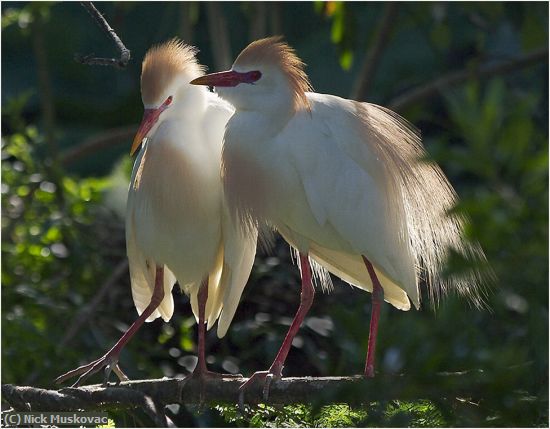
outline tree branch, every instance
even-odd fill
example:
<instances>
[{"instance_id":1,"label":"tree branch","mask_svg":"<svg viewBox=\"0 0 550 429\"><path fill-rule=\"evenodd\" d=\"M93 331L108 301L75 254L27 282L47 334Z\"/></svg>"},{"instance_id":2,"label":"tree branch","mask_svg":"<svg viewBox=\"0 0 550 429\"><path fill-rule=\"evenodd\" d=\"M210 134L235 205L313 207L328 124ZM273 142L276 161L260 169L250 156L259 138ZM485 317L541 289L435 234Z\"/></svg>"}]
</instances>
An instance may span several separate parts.
<instances>
[{"instance_id":1,"label":"tree branch","mask_svg":"<svg viewBox=\"0 0 550 429\"><path fill-rule=\"evenodd\" d=\"M412 376L396 375L378 375L373 379L366 379L362 376L340 377L324 377L284 378L271 384L268 401L262 398L262 385L257 383L248 389L243 399L248 404L266 403L275 404L345 402L351 404L361 404L379 400L400 399L404 400L467 397L479 397L491 382L490 377L481 370L453 373L440 373L421 380ZM92 385L79 388L66 388L58 390L48 390L32 387L20 387L7 384L2 386L2 397L16 410L54 411L97 410L111 407L122 408L136 407L135 399L137 394L150 398L155 404L166 405L170 404L235 403L239 402L239 387L248 379L240 378L207 379L202 387L199 380L191 378L179 379L165 379L123 382L116 386L104 387L100 385ZM515 367L525 371L525 365Z\"/></svg>"},{"instance_id":2,"label":"tree branch","mask_svg":"<svg viewBox=\"0 0 550 429\"><path fill-rule=\"evenodd\" d=\"M118 68L125 68L130 60L131 58L131 52L125 46L121 40L105 19L95 7L92 2L81 2L82 5L94 19L99 26L111 39L115 44L120 53L120 59L112 58L105 58L95 57L94 54L83 56L76 54L74 59L81 64L94 65L101 65L114 66Z\"/></svg>"},{"instance_id":3,"label":"tree branch","mask_svg":"<svg viewBox=\"0 0 550 429\"><path fill-rule=\"evenodd\" d=\"M369 89L374 77L377 68L379 64L379 60L390 37L398 11L396 3L391 2L386 4L377 32L372 43L369 47L369 51L364 60L360 72L352 90L350 98L358 101L365 100Z\"/></svg>"},{"instance_id":4,"label":"tree branch","mask_svg":"<svg viewBox=\"0 0 550 429\"><path fill-rule=\"evenodd\" d=\"M79 311L68 326L67 332L59 342L56 349L60 350L71 340L85 322L90 318L109 290L111 290L118 280L121 277L128 272L129 263L127 258L124 258L116 267L100 288L89 303Z\"/></svg>"},{"instance_id":5,"label":"tree branch","mask_svg":"<svg viewBox=\"0 0 550 429\"><path fill-rule=\"evenodd\" d=\"M412 104L427 99L452 86L458 85L470 78L479 78L490 77L511 72L520 69L534 65L542 61L548 61L548 48L541 48L508 61L497 64L485 65L478 66L474 68L466 68L460 71L452 72L433 81L416 87L393 99L388 106L392 110L399 111L403 110Z\"/></svg>"},{"instance_id":6,"label":"tree branch","mask_svg":"<svg viewBox=\"0 0 550 429\"><path fill-rule=\"evenodd\" d=\"M112 147L113 145L125 143L129 139L131 139L136 132L138 127L136 124L128 126L112 129L89 138L82 143L62 153L61 160L64 166L70 165L81 158L89 155L107 147Z\"/></svg>"}]
</instances>

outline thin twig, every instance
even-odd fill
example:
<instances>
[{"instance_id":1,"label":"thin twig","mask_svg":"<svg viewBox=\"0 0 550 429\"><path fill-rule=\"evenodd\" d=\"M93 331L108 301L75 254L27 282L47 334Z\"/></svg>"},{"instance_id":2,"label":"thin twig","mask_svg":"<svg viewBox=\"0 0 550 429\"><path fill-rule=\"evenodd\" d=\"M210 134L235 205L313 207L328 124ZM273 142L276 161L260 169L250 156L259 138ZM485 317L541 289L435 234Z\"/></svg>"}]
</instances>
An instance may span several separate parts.
<instances>
[{"instance_id":1,"label":"thin twig","mask_svg":"<svg viewBox=\"0 0 550 429\"><path fill-rule=\"evenodd\" d=\"M92 315L107 293L126 272L127 274L128 266L128 261L125 257L117 266L99 289L99 290L88 304L78 312L69 325L67 332L59 342L57 348L59 350L63 348L74 336L80 328Z\"/></svg>"},{"instance_id":2,"label":"thin twig","mask_svg":"<svg viewBox=\"0 0 550 429\"><path fill-rule=\"evenodd\" d=\"M136 132L138 127L137 125L130 125L109 130L101 133L90 138L68 150L62 153L61 160L64 166L70 165L81 158L87 156L105 148L124 143L129 143L129 141Z\"/></svg>"},{"instance_id":3,"label":"thin twig","mask_svg":"<svg viewBox=\"0 0 550 429\"><path fill-rule=\"evenodd\" d=\"M376 70L379 65L379 60L390 38L391 33L394 26L396 17L398 13L397 4L392 2L386 4L377 32L361 67L361 70L352 90L350 98L360 101L366 99L368 91L373 80Z\"/></svg>"},{"instance_id":4,"label":"thin twig","mask_svg":"<svg viewBox=\"0 0 550 429\"><path fill-rule=\"evenodd\" d=\"M114 30L110 26L103 16L101 14L95 7L92 2L81 2L81 4L94 19L99 26L111 39L115 44L120 53L120 59L112 58L105 58L95 57L93 53L85 56L75 55L75 60L80 63L90 65L101 65L114 66L118 68L125 68L130 60L131 58L131 52L125 46Z\"/></svg>"},{"instance_id":5,"label":"thin twig","mask_svg":"<svg viewBox=\"0 0 550 429\"><path fill-rule=\"evenodd\" d=\"M399 96L394 98L388 105L389 108L396 111L401 111L413 104L431 97L443 91L452 86L457 85L471 78L481 78L503 74L531 66L543 61L548 61L548 48L541 48L508 61L496 64L478 66L474 68L466 68L460 71L452 72L437 79L412 89Z\"/></svg>"}]
</instances>

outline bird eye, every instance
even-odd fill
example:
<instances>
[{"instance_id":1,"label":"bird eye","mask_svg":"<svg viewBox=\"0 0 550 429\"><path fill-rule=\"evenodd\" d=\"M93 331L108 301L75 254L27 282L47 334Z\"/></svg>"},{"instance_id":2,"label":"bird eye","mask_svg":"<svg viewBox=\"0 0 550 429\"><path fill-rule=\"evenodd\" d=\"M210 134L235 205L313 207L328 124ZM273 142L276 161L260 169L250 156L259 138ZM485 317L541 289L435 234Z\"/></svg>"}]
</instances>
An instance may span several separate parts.
<instances>
[{"instance_id":1,"label":"bird eye","mask_svg":"<svg viewBox=\"0 0 550 429\"><path fill-rule=\"evenodd\" d=\"M246 82L251 84L257 81L262 77L262 73L259 71L252 71L247 73L247 77Z\"/></svg>"}]
</instances>

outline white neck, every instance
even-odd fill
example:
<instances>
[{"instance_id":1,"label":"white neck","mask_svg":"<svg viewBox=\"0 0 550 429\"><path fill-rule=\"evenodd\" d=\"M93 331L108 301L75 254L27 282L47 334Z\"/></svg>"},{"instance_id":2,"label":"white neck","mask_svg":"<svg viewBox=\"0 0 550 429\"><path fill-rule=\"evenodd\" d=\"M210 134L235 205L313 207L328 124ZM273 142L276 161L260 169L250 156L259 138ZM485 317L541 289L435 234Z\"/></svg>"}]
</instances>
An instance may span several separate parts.
<instances>
[{"instance_id":1,"label":"white neck","mask_svg":"<svg viewBox=\"0 0 550 429\"><path fill-rule=\"evenodd\" d=\"M197 120L204 115L207 105L207 88L187 84L184 86L181 85L174 96L175 100L174 104L167 109L163 114L163 120L175 118L182 120L186 122Z\"/></svg>"}]
</instances>

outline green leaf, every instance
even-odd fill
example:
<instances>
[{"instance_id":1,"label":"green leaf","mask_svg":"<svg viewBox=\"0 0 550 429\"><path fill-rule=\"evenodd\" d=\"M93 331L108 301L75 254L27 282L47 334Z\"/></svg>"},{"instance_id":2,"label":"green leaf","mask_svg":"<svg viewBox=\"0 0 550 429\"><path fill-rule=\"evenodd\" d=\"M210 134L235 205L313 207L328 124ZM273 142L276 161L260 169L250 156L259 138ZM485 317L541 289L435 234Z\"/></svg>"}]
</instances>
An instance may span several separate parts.
<instances>
[{"instance_id":1,"label":"green leaf","mask_svg":"<svg viewBox=\"0 0 550 429\"><path fill-rule=\"evenodd\" d=\"M340 55L339 60L341 67L345 70L349 70L351 67L353 63L353 52L348 49L343 51Z\"/></svg>"}]
</instances>

